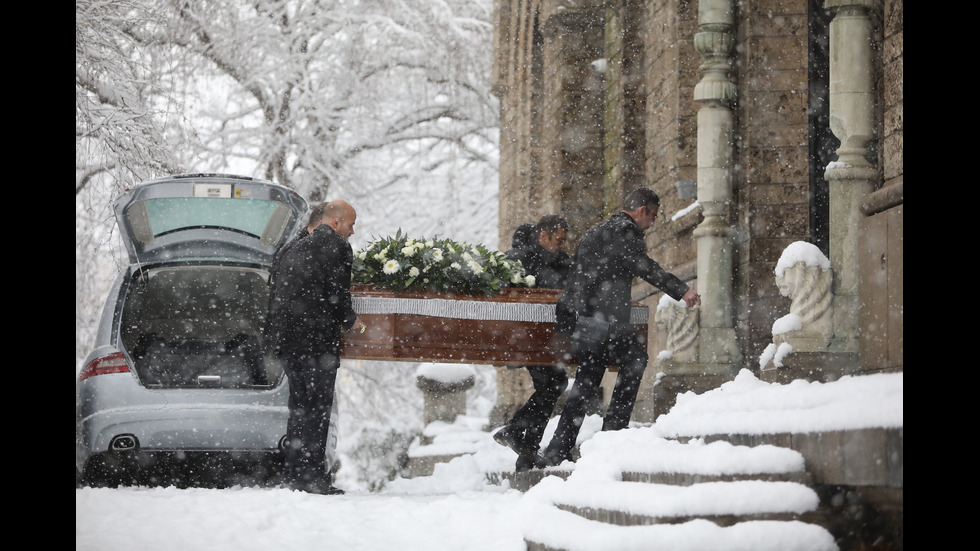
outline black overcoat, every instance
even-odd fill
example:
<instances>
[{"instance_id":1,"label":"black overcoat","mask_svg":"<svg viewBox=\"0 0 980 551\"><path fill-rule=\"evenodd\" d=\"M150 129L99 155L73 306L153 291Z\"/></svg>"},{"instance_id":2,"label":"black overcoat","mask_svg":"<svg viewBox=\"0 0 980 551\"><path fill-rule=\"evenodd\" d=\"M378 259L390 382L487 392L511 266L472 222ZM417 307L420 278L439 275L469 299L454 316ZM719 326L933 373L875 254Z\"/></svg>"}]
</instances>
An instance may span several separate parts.
<instances>
[{"instance_id":1,"label":"black overcoat","mask_svg":"<svg viewBox=\"0 0 980 551\"><path fill-rule=\"evenodd\" d=\"M339 346L342 330L351 328L356 320L350 292L353 251L348 241L334 232L328 225L322 224L306 236L301 236L285 245L276 256L270 276L270 299L266 338L268 348L279 355L306 355L317 356L328 351L335 351Z\"/></svg>"},{"instance_id":2,"label":"black overcoat","mask_svg":"<svg viewBox=\"0 0 980 551\"><path fill-rule=\"evenodd\" d=\"M659 264L647 255L642 231L627 213L620 212L586 231L579 243L573 262L573 266L556 309L556 330L567 334L573 330L577 316L597 317L610 323L610 334L620 334L629 331L632 280L637 277L657 287L676 300L680 300L689 289L688 285L662 268Z\"/></svg>"}]
</instances>

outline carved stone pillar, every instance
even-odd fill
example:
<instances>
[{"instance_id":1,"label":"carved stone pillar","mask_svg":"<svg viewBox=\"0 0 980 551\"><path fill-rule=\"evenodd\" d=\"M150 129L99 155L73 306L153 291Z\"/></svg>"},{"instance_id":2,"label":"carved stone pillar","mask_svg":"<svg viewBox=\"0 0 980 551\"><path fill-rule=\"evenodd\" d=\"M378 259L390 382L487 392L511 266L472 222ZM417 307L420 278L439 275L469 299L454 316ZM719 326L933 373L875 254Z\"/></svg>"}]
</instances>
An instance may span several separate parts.
<instances>
[{"instance_id":1,"label":"carved stone pillar","mask_svg":"<svg viewBox=\"0 0 980 551\"><path fill-rule=\"evenodd\" d=\"M706 0L699 3L699 25L702 32L695 34L695 47L704 60L701 69L704 76L694 89L694 99L702 105L698 113L697 171L698 199L705 220L694 231L698 249L698 290L703 297L700 313L699 360L703 363L729 366L739 360L734 328L732 284L733 264L732 240L733 230L730 221L731 184L733 115L731 107L736 95L735 85L729 80L730 57L734 44L732 31L734 24L733 7L730 0Z\"/></svg>"},{"instance_id":2,"label":"carved stone pillar","mask_svg":"<svg viewBox=\"0 0 980 551\"><path fill-rule=\"evenodd\" d=\"M880 0L826 0L825 7L835 12L830 28L830 128L841 144L837 152L838 160L828 166L825 175L830 187L830 258L835 280L833 349L838 352L856 352L858 348L859 288L859 228L863 215L860 208L862 201L876 186L879 171L868 160L869 144L874 137L875 121L875 108L873 52L873 15L881 9Z\"/></svg>"},{"instance_id":3,"label":"carved stone pillar","mask_svg":"<svg viewBox=\"0 0 980 551\"><path fill-rule=\"evenodd\" d=\"M733 308L733 258L732 241L734 230L730 222L732 147L734 124L732 105L736 96L736 87L728 77L734 43L734 8L731 0L701 0L698 4L698 20L701 31L694 36L695 48L705 61L701 66L703 77L694 90L694 100L701 104L698 114L697 153L697 194L704 220L693 232L697 242L697 286L702 299L697 337L697 354L682 355L675 359L660 361L664 375L654 388L656 414L667 412L673 404L678 393L693 390L697 392L713 388L730 379L739 366L741 358L735 335Z\"/></svg>"}]
</instances>

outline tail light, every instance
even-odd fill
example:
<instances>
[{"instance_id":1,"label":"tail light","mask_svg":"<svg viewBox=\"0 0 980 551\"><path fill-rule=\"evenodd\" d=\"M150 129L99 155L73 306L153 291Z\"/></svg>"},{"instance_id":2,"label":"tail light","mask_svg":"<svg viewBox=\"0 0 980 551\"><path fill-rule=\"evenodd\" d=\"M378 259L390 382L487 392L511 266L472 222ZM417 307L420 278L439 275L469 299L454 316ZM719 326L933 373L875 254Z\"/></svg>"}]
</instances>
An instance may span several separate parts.
<instances>
[{"instance_id":1,"label":"tail light","mask_svg":"<svg viewBox=\"0 0 980 551\"><path fill-rule=\"evenodd\" d=\"M97 358L86 365L80 372L79 377L80 381L93 376L104 374L130 372L130 367L122 352L116 352L111 354Z\"/></svg>"}]
</instances>

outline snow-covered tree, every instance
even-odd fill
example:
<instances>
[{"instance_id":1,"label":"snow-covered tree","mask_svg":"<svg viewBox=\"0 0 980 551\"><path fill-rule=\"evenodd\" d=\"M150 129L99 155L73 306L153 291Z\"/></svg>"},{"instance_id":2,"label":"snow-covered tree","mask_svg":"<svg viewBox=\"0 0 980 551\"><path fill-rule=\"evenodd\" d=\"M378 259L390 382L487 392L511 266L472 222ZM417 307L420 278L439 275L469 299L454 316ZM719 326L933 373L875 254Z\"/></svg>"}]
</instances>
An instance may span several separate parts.
<instances>
[{"instance_id":1,"label":"snow-covered tree","mask_svg":"<svg viewBox=\"0 0 980 551\"><path fill-rule=\"evenodd\" d=\"M481 242L496 235L496 166L498 105L490 90L491 0L417 1L402 0L256 0L248 3L205 0L79 0L76 4L76 206L84 223L76 227L78 264L104 265L108 240L92 236L112 234L113 218L107 204L120 189L144 179L180 172L230 172L267 178L292 187L312 201L343 195L358 206L363 236L390 234L400 227L415 235L439 233L464 241ZM76 279L76 304L91 301L85 296L106 286ZM76 317L76 326L86 327L96 315L85 308Z\"/></svg>"},{"instance_id":2,"label":"snow-covered tree","mask_svg":"<svg viewBox=\"0 0 980 551\"><path fill-rule=\"evenodd\" d=\"M497 236L497 99L490 93L492 0L252 0L246 3L209 0L76 0L76 361L78 369L92 342L107 289L123 260L110 203L121 189L143 180L180 172L228 172L266 178L293 188L312 202L342 196L358 207L358 232L352 244L363 246L368 235L389 235L400 229L417 238L439 234L463 242L483 243ZM391 371L347 368L343 402L355 405L341 416L350 421L357 441L343 444L354 459L371 448L386 450L377 460L388 479L403 468L403 446L420 427L408 404L422 405L404 365ZM400 410L407 417L396 424L383 417ZM384 398L385 405L370 404L367 396Z\"/></svg>"},{"instance_id":3,"label":"snow-covered tree","mask_svg":"<svg viewBox=\"0 0 980 551\"><path fill-rule=\"evenodd\" d=\"M175 114L174 108L160 104L158 78L144 49L131 38L129 29L154 20L157 16L155 4L141 0L100 1L94 0L77 0L76 5L76 196L95 178L108 176L119 183L118 187L163 172L175 171L179 165L168 141L168 119Z\"/></svg>"},{"instance_id":4,"label":"snow-covered tree","mask_svg":"<svg viewBox=\"0 0 980 551\"><path fill-rule=\"evenodd\" d=\"M497 105L489 90L490 3L485 0L446 2L410 2L398 0L293 1L265 0L245 3L198 0L172 0L163 4L157 24L132 29L132 36L159 56L166 56L173 64L169 95L194 108L187 114L202 145L195 152L195 165L217 169L249 165L257 175L290 186L314 201L323 200L339 184L347 194L381 189L437 170L454 161L495 164Z\"/></svg>"}]
</instances>

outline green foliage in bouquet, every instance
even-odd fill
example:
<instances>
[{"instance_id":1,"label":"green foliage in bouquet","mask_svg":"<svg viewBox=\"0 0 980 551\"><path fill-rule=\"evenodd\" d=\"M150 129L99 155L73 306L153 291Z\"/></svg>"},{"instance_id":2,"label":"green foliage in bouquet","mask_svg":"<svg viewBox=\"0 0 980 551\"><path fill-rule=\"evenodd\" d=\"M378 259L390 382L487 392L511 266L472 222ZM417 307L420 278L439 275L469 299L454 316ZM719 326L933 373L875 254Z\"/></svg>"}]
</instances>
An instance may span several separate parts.
<instances>
[{"instance_id":1,"label":"green foliage in bouquet","mask_svg":"<svg viewBox=\"0 0 980 551\"><path fill-rule=\"evenodd\" d=\"M533 287L535 282L533 276L525 276L522 264L498 251L491 251L484 246L457 242L447 239L415 239L404 236L399 228L395 236L375 239L362 250L355 250L352 277L354 283L364 283L395 291L421 291L444 292L471 295L491 295L499 293L502 287Z\"/></svg>"}]
</instances>

